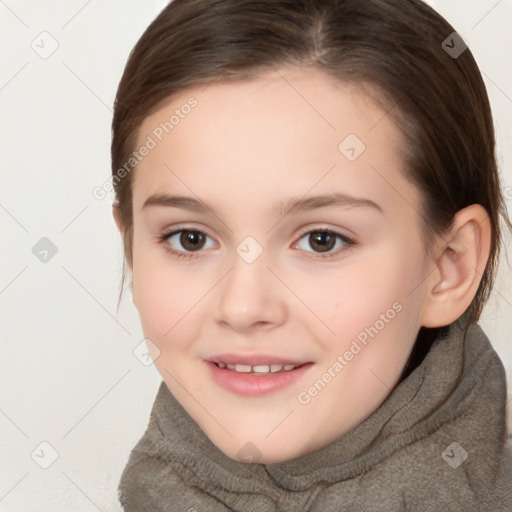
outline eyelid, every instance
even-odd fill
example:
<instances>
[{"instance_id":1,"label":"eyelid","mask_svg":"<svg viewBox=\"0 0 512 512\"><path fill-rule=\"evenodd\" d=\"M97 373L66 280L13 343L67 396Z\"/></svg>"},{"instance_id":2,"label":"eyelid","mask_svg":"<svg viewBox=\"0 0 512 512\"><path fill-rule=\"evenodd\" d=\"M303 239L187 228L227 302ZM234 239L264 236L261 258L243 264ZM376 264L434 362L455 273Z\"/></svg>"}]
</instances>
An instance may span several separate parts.
<instances>
[{"instance_id":1,"label":"eyelid","mask_svg":"<svg viewBox=\"0 0 512 512\"><path fill-rule=\"evenodd\" d=\"M355 233L354 233L346 228L332 227L324 223L320 223L314 224L306 228L302 229L299 233L301 238L308 233L315 232L320 232L324 231L331 232L344 237L348 239L352 239L355 241L356 237ZM348 232L352 234L344 233Z\"/></svg>"},{"instance_id":2,"label":"eyelid","mask_svg":"<svg viewBox=\"0 0 512 512\"><path fill-rule=\"evenodd\" d=\"M211 238L215 238L209 234L207 229L203 227L190 226L177 224L177 225L163 229L160 236L169 236L178 232L183 231L191 231L203 233Z\"/></svg>"},{"instance_id":3,"label":"eyelid","mask_svg":"<svg viewBox=\"0 0 512 512\"><path fill-rule=\"evenodd\" d=\"M316 232L327 232L353 243L357 243L358 237L355 232L347 228L339 226L334 226L327 223L317 222L319 223L312 223L301 228L293 238L297 240L294 244L298 242L301 238L308 234Z\"/></svg>"}]
</instances>

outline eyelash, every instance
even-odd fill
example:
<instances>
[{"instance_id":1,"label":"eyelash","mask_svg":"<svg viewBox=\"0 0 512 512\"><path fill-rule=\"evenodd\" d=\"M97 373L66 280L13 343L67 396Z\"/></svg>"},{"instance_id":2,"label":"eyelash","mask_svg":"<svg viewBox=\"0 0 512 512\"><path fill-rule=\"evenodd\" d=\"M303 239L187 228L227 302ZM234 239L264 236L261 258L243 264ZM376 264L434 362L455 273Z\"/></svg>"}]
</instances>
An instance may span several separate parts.
<instances>
[{"instance_id":1,"label":"eyelash","mask_svg":"<svg viewBox=\"0 0 512 512\"><path fill-rule=\"evenodd\" d=\"M356 241L340 233L330 229L324 228L315 228L302 233L299 238L299 242L304 236L315 233L320 233L332 235L344 242L345 246L337 251L323 254L319 253L313 253L317 259L324 260L338 256L342 253L357 245ZM189 253L172 249L167 243L170 237L183 231L187 231L204 235L208 237L208 235L200 230L179 226L169 232L165 232L157 236L158 243L163 244L165 251L178 259L178 260L183 259L189 260L195 257L195 253L191 252ZM202 252L199 249L197 253Z\"/></svg>"}]
</instances>

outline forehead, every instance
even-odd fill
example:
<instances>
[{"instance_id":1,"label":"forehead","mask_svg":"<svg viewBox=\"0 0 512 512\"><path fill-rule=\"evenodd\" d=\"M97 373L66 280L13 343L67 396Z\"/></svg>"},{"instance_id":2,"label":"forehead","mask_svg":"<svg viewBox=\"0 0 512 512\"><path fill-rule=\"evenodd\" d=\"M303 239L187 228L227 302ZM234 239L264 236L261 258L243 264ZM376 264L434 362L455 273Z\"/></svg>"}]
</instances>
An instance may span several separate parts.
<instances>
[{"instance_id":1,"label":"forehead","mask_svg":"<svg viewBox=\"0 0 512 512\"><path fill-rule=\"evenodd\" d=\"M213 202L231 192L260 194L267 199L269 188L278 196L302 195L315 188L315 192L329 192L335 187L348 193L378 197L396 203L400 188L408 195L415 194L414 188L403 182L401 150L404 145L402 136L387 112L366 92L370 89L337 82L319 70L299 68L285 68L268 72L253 80L229 83L213 83L184 90L143 121L138 134L138 147L151 137L155 146L137 166L134 183L134 207L140 207L146 196L165 190L191 194L190 187L196 195Z\"/></svg>"},{"instance_id":2,"label":"forehead","mask_svg":"<svg viewBox=\"0 0 512 512\"><path fill-rule=\"evenodd\" d=\"M350 128L362 135L376 126L388 110L375 100L382 102L381 95L376 88L368 84L353 84L337 80L318 69L291 66L265 72L255 79L230 82L215 82L188 88L160 103L155 112L144 120L139 130L139 143L142 136L150 132L161 123L166 123L175 112L183 120L180 110L192 110L193 117L201 117L201 122L206 124L205 129L221 119L224 130L229 122L237 129L250 119L253 123L258 119L273 114L265 119L266 128L272 128L268 123L276 124L282 118L285 122L301 121L301 124L307 123L319 134L323 131L334 132L340 129ZM192 98L197 101L197 107L188 109L187 104Z\"/></svg>"}]
</instances>

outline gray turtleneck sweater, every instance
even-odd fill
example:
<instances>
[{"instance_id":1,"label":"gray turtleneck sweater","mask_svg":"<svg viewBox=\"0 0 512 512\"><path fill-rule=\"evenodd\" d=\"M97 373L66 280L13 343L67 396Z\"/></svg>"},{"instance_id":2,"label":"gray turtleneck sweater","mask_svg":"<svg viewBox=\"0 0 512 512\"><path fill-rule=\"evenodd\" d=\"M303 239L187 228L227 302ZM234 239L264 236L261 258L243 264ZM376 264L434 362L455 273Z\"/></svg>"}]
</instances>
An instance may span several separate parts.
<instances>
[{"instance_id":1,"label":"gray turtleneck sweater","mask_svg":"<svg viewBox=\"0 0 512 512\"><path fill-rule=\"evenodd\" d=\"M391 393L381 406L362 423L328 446L292 460L272 464L242 463L229 458L214 445L172 395L164 382L160 384L147 429L132 451L119 483L119 499L126 512L293 512L297 511L320 512L449 512L512 512L512 454L507 442L506 405L506 378L503 364L478 324L472 324L464 338L461 322L452 323L447 336L436 340L423 360Z\"/></svg>"}]
</instances>

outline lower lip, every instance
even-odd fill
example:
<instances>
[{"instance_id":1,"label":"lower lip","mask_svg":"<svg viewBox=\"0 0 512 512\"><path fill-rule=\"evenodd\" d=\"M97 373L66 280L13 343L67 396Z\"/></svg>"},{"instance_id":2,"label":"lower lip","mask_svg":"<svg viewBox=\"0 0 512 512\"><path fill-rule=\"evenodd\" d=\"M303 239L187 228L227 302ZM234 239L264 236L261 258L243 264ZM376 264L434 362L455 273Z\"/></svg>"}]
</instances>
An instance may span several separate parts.
<instances>
[{"instance_id":1,"label":"lower lip","mask_svg":"<svg viewBox=\"0 0 512 512\"><path fill-rule=\"evenodd\" d=\"M293 370L276 372L267 374L259 375L247 373L241 373L223 368L219 368L215 363L207 362L215 382L225 389L240 395L247 396L259 396L272 393L282 389L296 382L309 370L313 363L307 363Z\"/></svg>"}]
</instances>

